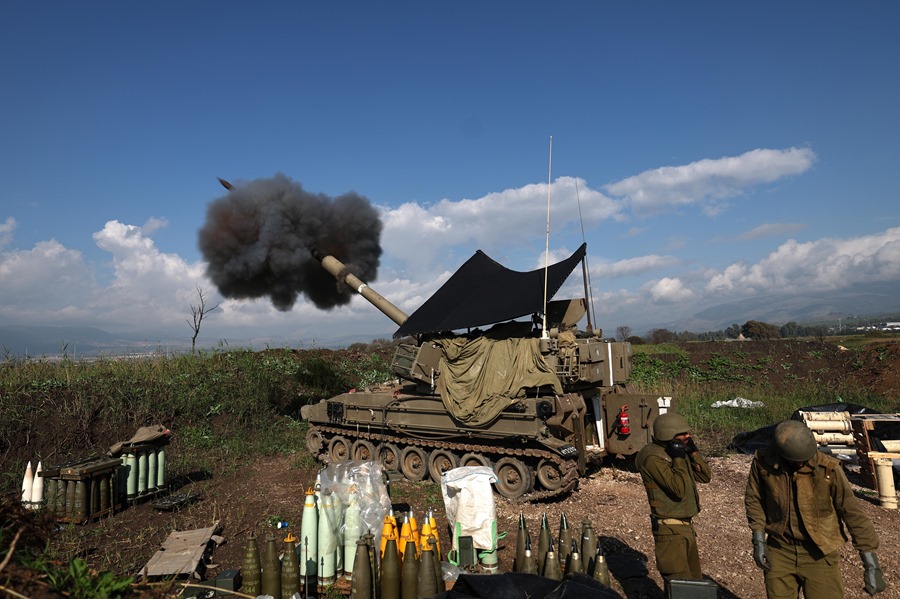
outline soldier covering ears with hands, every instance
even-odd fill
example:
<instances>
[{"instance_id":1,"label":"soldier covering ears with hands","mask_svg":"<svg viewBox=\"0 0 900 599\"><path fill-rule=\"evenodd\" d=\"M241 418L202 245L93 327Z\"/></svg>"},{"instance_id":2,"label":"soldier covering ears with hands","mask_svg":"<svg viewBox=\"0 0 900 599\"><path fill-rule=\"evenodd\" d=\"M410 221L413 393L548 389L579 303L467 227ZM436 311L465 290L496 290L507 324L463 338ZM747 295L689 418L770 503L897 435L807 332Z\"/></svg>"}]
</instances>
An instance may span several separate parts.
<instances>
[{"instance_id":1,"label":"soldier covering ears with hands","mask_svg":"<svg viewBox=\"0 0 900 599\"><path fill-rule=\"evenodd\" d=\"M769 447L757 451L752 461L745 494L745 508L752 533L753 557L757 565L765 571L767 599L797 599L802 588L804 597L819 599L842 598L843 584L840 569L840 547L848 540L844 528L849 530L854 546L859 552L864 568L864 588L871 596L887 588L875 552L880 541L871 521L860 508L838 460L819 452L812 431L802 422L789 420L776 425L773 441Z\"/></svg>"},{"instance_id":2,"label":"soldier covering ears with hands","mask_svg":"<svg viewBox=\"0 0 900 599\"><path fill-rule=\"evenodd\" d=\"M696 534L690 520L700 512L700 505L696 482L707 483L711 480L711 471L706 461L700 453L689 431L689 425L681 415L671 412L658 416L653 423L653 443L647 444L637 455L636 462L647 493L651 514L651 524L654 537L657 569L666 581L671 578L702 578Z\"/></svg>"}]
</instances>

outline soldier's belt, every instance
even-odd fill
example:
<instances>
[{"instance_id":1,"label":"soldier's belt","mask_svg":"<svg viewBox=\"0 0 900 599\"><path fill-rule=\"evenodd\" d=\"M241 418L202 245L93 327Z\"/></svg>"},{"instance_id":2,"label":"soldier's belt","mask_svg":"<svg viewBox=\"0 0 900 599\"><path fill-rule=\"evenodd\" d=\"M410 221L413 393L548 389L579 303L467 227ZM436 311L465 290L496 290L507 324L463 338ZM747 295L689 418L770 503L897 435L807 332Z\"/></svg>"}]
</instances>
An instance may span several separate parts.
<instances>
[{"instance_id":1,"label":"soldier's belt","mask_svg":"<svg viewBox=\"0 0 900 599\"><path fill-rule=\"evenodd\" d=\"M654 520L659 524L668 525L691 525L691 518L684 519L672 518L656 518L655 516Z\"/></svg>"}]
</instances>

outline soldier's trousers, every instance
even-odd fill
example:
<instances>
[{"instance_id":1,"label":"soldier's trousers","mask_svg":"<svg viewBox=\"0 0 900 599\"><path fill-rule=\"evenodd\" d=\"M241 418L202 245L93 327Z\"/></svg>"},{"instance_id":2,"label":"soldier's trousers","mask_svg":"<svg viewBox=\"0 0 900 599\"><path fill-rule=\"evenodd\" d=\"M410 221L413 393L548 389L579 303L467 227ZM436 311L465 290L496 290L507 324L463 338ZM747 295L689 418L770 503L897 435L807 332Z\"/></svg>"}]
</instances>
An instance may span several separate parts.
<instances>
[{"instance_id":1,"label":"soldier's trousers","mask_svg":"<svg viewBox=\"0 0 900 599\"><path fill-rule=\"evenodd\" d=\"M702 578L696 534L691 524L682 524L668 525L659 523L653 531L655 542L656 565L660 574L665 578Z\"/></svg>"},{"instance_id":2,"label":"soldier's trousers","mask_svg":"<svg viewBox=\"0 0 900 599\"><path fill-rule=\"evenodd\" d=\"M797 599L801 587L804 597L811 599L839 599L843 597L843 586L839 563L840 559L839 551L815 558L805 546L784 545L770 541L768 554L769 562L772 567L765 575L767 599Z\"/></svg>"}]
</instances>

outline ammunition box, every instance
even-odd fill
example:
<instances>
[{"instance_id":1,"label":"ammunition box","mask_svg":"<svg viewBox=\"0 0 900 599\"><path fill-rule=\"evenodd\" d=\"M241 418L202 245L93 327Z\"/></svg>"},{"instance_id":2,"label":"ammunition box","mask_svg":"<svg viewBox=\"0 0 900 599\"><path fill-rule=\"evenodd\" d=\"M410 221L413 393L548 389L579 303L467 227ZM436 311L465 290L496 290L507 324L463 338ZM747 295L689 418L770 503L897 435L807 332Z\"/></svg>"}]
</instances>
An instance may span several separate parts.
<instances>
[{"instance_id":1,"label":"ammunition box","mask_svg":"<svg viewBox=\"0 0 900 599\"><path fill-rule=\"evenodd\" d=\"M668 582L668 590L667 599L717 599L718 585L714 582L709 580L689 579L670 579Z\"/></svg>"}]
</instances>

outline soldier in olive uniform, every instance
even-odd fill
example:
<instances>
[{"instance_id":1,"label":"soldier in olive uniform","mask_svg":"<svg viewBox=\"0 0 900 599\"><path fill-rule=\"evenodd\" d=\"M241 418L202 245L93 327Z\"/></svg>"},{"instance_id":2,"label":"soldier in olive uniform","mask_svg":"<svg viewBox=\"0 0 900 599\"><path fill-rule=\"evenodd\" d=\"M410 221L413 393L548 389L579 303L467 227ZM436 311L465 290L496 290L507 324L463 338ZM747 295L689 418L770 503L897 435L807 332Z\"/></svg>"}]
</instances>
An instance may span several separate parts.
<instances>
[{"instance_id":1,"label":"soldier in olive uniform","mask_svg":"<svg viewBox=\"0 0 900 599\"><path fill-rule=\"evenodd\" d=\"M745 507L752 534L754 561L764 572L768 599L796 599L802 587L804 597L820 599L843 597L843 584L840 569L840 548L847 541L846 526L864 564L864 590L873 595L886 589L886 585L875 552L879 543L873 524L860 508L838 460L818 451L812 431L802 422L791 420L776 425L773 442L767 448L757 451L751 465L745 496Z\"/></svg>"},{"instance_id":2,"label":"soldier in olive uniform","mask_svg":"<svg viewBox=\"0 0 900 599\"><path fill-rule=\"evenodd\" d=\"M702 577L696 534L690 520L700 512L700 506L696 482L706 483L711 480L711 470L690 435L687 421L679 414L667 413L657 417L653 424L653 443L647 444L636 456L636 465L640 472L649 500L651 515L651 524L654 537L657 569L666 581L672 578L693 578L698 579Z\"/></svg>"}]
</instances>

